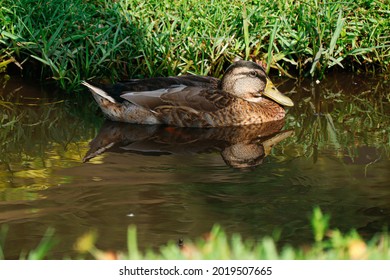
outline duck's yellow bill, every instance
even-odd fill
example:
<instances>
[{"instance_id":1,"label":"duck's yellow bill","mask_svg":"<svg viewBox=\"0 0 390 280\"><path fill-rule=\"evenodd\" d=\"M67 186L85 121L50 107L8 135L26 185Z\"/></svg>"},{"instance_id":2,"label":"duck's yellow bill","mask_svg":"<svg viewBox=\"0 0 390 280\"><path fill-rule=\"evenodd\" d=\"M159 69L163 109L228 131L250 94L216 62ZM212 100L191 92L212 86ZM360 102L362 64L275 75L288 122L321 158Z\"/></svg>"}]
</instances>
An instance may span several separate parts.
<instances>
[{"instance_id":1,"label":"duck's yellow bill","mask_svg":"<svg viewBox=\"0 0 390 280\"><path fill-rule=\"evenodd\" d=\"M294 106L294 104L292 100L288 97L283 94L277 89L269 78L267 78L267 82L265 90L263 94L269 98L282 105L287 106Z\"/></svg>"}]
</instances>

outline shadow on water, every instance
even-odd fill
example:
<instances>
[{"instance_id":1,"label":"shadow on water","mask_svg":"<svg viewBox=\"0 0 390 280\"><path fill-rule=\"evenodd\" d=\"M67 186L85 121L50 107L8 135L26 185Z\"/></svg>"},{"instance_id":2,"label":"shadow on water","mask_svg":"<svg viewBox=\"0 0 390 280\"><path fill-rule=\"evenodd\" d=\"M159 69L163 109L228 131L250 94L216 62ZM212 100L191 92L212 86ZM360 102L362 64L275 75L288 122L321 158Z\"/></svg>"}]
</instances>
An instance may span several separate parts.
<instances>
[{"instance_id":1,"label":"shadow on water","mask_svg":"<svg viewBox=\"0 0 390 280\"><path fill-rule=\"evenodd\" d=\"M291 92L296 106L289 110L285 122L234 129L185 129L112 123L103 121L91 99L53 99L51 90L11 80L0 93L0 223L10 225L5 248L6 258L18 258L21 251L35 247L48 227L54 227L59 242L49 257L74 256L73 243L81 235L92 228L99 232L98 246L103 249L123 250L126 245L126 227L131 224L137 225L140 247L156 247L170 240L194 238L208 231L214 223L219 223L230 233L237 232L248 238L259 238L281 229L280 243L289 242L296 245L312 242L308 218L314 206L319 205L323 211L332 214L331 225L345 231L356 227L365 236L371 236L390 223L389 153L389 81L340 74L318 84L304 81L300 84L281 80L278 88L285 92Z\"/></svg>"}]
</instances>

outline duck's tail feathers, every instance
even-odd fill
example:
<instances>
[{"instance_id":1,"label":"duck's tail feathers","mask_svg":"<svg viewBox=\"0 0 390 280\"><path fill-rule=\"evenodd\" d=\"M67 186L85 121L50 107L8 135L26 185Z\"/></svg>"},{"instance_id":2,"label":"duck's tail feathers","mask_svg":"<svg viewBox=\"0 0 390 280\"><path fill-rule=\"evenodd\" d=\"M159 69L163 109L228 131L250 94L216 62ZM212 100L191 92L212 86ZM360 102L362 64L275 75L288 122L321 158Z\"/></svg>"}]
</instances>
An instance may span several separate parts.
<instances>
[{"instance_id":1,"label":"duck's tail feathers","mask_svg":"<svg viewBox=\"0 0 390 280\"><path fill-rule=\"evenodd\" d=\"M94 94L96 94L103 98L104 98L113 103L117 103L114 98L105 92L105 91L98 87L90 84L85 81L83 81L80 83L90 89L90 91Z\"/></svg>"}]
</instances>

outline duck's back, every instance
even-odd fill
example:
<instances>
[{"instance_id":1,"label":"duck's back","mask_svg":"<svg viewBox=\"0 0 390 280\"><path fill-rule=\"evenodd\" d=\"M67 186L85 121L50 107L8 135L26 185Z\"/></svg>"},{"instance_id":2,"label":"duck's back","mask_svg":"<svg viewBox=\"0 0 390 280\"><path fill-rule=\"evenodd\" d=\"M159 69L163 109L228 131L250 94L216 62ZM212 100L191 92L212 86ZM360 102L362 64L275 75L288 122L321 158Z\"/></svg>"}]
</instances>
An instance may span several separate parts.
<instances>
[{"instance_id":1,"label":"duck's back","mask_svg":"<svg viewBox=\"0 0 390 280\"><path fill-rule=\"evenodd\" d=\"M99 87L111 96L118 101L124 101L120 96L125 92L142 92L153 91L172 87L181 85L191 87L195 87L215 89L217 88L219 83L219 79L211 77L204 76L190 75L182 75L184 76L170 77L160 77L141 79L132 79L124 81L119 82L115 84L109 85L99 85Z\"/></svg>"}]
</instances>

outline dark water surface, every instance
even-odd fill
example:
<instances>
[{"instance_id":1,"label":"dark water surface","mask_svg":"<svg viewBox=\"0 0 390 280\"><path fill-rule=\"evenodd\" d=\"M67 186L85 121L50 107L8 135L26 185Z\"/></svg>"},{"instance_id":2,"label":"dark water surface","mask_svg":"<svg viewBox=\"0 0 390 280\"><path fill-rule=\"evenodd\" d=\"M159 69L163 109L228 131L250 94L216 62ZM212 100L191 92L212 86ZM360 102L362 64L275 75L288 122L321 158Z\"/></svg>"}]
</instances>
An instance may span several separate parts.
<instances>
[{"instance_id":1,"label":"dark water surface","mask_svg":"<svg viewBox=\"0 0 390 280\"><path fill-rule=\"evenodd\" d=\"M274 79L282 92L289 92L296 105L289 110L285 122L235 129L178 129L162 127L129 125L105 122L91 98L64 100L51 98L59 95L47 89L13 79L0 91L0 224L7 224L9 228L4 250L6 258L18 258L21 252L36 247L49 226L55 229L58 243L48 258L74 256L73 245L76 239L89 230L96 229L99 234L98 245L100 249L125 250L127 228L131 223L137 226L140 246L156 248L170 240L193 239L209 231L213 224L221 224L228 233L238 232L247 238L260 238L281 229L280 242L298 245L313 242L309 219L313 207L319 205L324 212L331 214L331 226L346 231L356 227L363 236L369 237L390 224L390 209L389 82L384 78L379 79L343 74L336 74L317 84L311 81L298 82Z\"/></svg>"}]
</instances>

